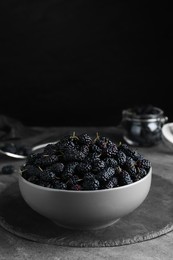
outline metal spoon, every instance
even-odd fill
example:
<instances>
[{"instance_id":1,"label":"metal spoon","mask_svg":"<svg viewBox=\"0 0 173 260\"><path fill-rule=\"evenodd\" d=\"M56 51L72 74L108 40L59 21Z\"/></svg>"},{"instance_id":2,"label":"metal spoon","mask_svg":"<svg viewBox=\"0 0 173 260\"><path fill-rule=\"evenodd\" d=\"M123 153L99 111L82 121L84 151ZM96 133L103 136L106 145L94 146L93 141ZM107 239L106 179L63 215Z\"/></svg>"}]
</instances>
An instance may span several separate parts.
<instances>
[{"instance_id":1,"label":"metal spoon","mask_svg":"<svg viewBox=\"0 0 173 260\"><path fill-rule=\"evenodd\" d=\"M1 148L0 150L0 154L6 155L6 156L18 159L26 159L27 157L26 155L22 155L14 153L3 151ZM49 144L53 144L57 143L57 141L55 142L50 142L42 144L32 147L31 152L34 152L38 150L42 149Z\"/></svg>"}]
</instances>

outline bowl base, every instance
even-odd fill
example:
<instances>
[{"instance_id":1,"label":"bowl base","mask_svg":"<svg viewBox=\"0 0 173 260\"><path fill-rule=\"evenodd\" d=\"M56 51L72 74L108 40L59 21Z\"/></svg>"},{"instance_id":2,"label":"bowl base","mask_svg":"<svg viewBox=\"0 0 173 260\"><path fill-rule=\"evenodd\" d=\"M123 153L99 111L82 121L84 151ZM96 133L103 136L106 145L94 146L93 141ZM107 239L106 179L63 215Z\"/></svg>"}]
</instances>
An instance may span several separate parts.
<instances>
[{"instance_id":1,"label":"bowl base","mask_svg":"<svg viewBox=\"0 0 173 260\"><path fill-rule=\"evenodd\" d=\"M106 228L116 223L121 218L119 218L115 220L103 225L94 226L90 225L86 226L77 226L65 225L61 224L58 222L54 220L52 220L54 223L60 227L72 230L97 230L101 229Z\"/></svg>"}]
</instances>

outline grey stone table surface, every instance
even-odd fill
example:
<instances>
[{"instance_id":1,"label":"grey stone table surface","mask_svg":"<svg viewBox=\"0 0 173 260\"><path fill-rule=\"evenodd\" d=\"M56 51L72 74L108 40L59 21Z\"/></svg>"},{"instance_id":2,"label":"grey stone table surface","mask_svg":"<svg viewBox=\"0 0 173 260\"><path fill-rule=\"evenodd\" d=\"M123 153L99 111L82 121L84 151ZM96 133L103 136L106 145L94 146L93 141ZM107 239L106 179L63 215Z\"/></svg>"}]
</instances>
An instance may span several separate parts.
<instances>
[{"instance_id":1,"label":"grey stone table surface","mask_svg":"<svg viewBox=\"0 0 173 260\"><path fill-rule=\"evenodd\" d=\"M97 259L104 259L108 260L115 259L126 260L131 259L138 260L169 260L173 259L173 232L167 233L154 239L138 243L128 245L111 247L83 248L59 246L34 242L24 239L13 234L0 227L0 260L20 260L27 259L64 260L83 259L81 260L90 259L92 260ZM117 142L122 141L122 131L117 127L77 127L34 127L34 129L38 130L38 133L33 136L29 136L20 141L27 144L38 144L44 142L58 140L61 136L72 133L74 130L77 134L84 132L95 135L97 131L101 135L107 136ZM151 161L153 168L153 173L173 183L173 153L165 145L162 141L158 145L151 147L137 147L138 151ZM16 181L16 174L7 176L0 174L0 192L4 190L12 183ZM10 159L0 155L0 168L4 165L13 163L18 168L23 162L22 160Z\"/></svg>"}]
</instances>

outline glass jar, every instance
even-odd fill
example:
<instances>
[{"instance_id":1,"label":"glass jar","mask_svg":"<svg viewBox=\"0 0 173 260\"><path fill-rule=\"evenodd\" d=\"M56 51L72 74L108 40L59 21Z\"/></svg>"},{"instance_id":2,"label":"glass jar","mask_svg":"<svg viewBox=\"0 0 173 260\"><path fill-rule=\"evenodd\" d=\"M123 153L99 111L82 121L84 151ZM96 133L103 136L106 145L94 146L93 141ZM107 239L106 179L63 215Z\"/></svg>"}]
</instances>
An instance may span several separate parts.
<instances>
[{"instance_id":1,"label":"glass jar","mask_svg":"<svg viewBox=\"0 0 173 260\"><path fill-rule=\"evenodd\" d=\"M122 121L121 123L124 130L124 135L123 137L126 142L130 145L139 146L150 146L158 144L161 141L162 137L162 132L161 130L163 125L168 119L168 117L164 116L164 114L163 110L157 107L150 107L150 109L143 109L143 111L140 107L134 108L129 108L122 111Z\"/></svg>"}]
</instances>

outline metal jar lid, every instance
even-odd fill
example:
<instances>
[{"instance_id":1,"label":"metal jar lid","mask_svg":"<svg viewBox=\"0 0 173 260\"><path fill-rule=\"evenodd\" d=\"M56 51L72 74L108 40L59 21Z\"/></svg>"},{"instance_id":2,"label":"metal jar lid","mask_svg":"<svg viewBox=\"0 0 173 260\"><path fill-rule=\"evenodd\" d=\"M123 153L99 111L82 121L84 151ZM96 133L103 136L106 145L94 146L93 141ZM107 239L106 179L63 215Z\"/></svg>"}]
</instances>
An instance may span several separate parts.
<instances>
[{"instance_id":1,"label":"metal jar lid","mask_svg":"<svg viewBox=\"0 0 173 260\"><path fill-rule=\"evenodd\" d=\"M160 121L163 125L168 119L168 117L166 116L164 116L164 111L161 109L157 107L153 107L152 112L153 113L137 113L135 109L133 108L124 109L122 112L122 120L126 120L136 122L155 122Z\"/></svg>"}]
</instances>

